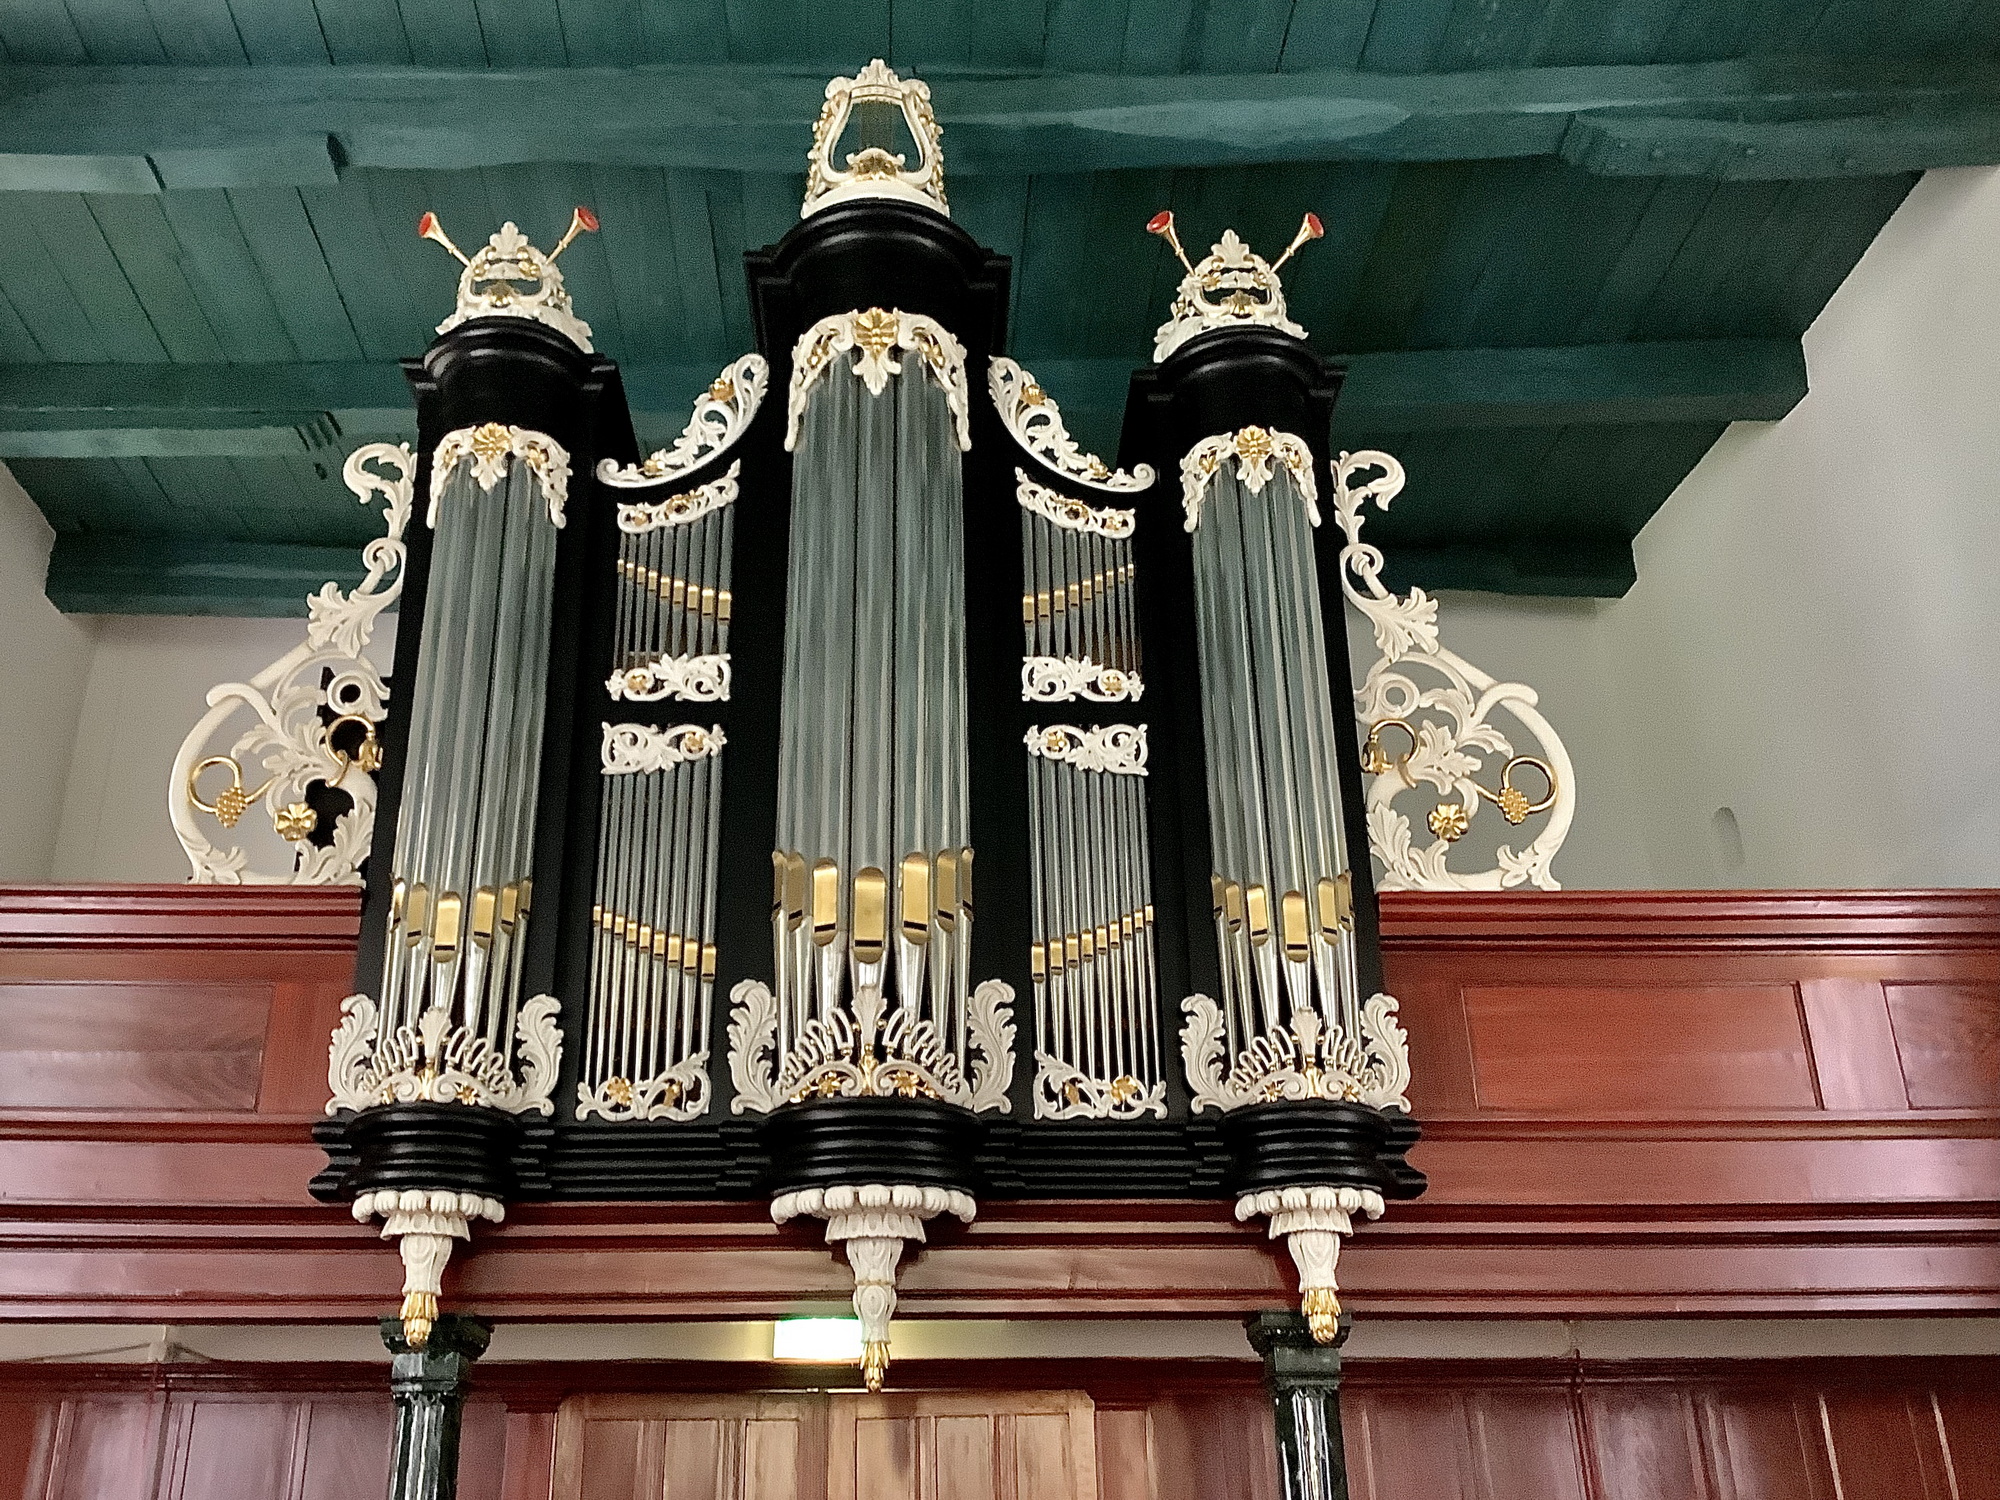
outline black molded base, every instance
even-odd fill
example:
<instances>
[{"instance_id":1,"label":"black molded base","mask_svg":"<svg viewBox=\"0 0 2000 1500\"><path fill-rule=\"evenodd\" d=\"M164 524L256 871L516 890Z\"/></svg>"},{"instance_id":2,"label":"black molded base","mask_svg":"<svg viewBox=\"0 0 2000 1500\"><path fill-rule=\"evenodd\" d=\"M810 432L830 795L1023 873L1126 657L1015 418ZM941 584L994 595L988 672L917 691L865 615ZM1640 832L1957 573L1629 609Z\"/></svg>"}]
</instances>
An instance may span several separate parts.
<instances>
[{"instance_id":1,"label":"black molded base","mask_svg":"<svg viewBox=\"0 0 2000 1500\"><path fill-rule=\"evenodd\" d=\"M1376 1189L1389 1199L1412 1199L1426 1190L1427 1178L1405 1160L1407 1152L1420 1138L1420 1126L1409 1115L1353 1103L1306 1101L1260 1104L1226 1113L1220 1131L1232 1158L1226 1188L1236 1194L1290 1186L1347 1186Z\"/></svg>"},{"instance_id":2,"label":"black molded base","mask_svg":"<svg viewBox=\"0 0 2000 1500\"><path fill-rule=\"evenodd\" d=\"M977 1194L981 1183L975 1156L986 1128L969 1110L922 1099L866 1098L791 1106L771 1114L758 1131L771 1163L765 1187L772 1196L805 1188L881 1183L939 1187Z\"/></svg>"},{"instance_id":3,"label":"black molded base","mask_svg":"<svg viewBox=\"0 0 2000 1500\"><path fill-rule=\"evenodd\" d=\"M523 1185L517 1166L525 1145L522 1121L511 1115L488 1108L452 1104L405 1103L377 1107L320 1124L314 1135L329 1154L329 1166L312 1181L314 1196L343 1201L379 1189L457 1189L507 1201L518 1196Z\"/></svg>"}]
</instances>

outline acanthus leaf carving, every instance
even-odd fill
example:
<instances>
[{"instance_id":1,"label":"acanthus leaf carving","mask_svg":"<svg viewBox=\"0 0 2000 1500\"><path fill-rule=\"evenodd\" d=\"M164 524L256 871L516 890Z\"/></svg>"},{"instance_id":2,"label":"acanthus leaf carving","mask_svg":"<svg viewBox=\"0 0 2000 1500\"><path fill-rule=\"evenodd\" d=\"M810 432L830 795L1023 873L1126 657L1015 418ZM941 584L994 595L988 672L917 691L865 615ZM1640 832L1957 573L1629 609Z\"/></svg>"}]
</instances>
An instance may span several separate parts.
<instances>
[{"instance_id":1,"label":"acanthus leaf carving","mask_svg":"<svg viewBox=\"0 0 2000 1500\"><path fill-rule=\"evenodd\" d=\"M769 384L769 363L761 354L750 353L726 366L695 402L689 422L671 446L655 451L638 465L621 465L609 458L600 460L596 471L599 482L614 488L648 488L672 483L726 452L741 438L755 419Z\"/></svg>"}]
</instances>

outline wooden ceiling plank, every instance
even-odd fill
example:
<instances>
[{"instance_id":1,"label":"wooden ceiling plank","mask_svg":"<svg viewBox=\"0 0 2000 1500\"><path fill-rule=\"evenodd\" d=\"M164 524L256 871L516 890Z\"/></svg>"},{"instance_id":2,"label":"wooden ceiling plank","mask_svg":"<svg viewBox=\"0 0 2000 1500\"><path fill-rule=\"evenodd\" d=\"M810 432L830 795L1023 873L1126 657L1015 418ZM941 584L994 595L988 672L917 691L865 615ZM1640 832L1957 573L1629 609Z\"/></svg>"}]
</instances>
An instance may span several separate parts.
<instances>
[{"instance_id":1,"label":"wooden ceiling plank","mask_svg":"<svg viewBox=\"0 0 2000 1500\"><path fill-rule=\"evenodd\" d=\"M232 362L292 362L299 356L222 190L198 190L162 195L161 204L181 250L180 264L212 327Z\"/></svg>"},{"instance_id":2,"label":"wooden ceiling plank","mask_svg":"<svg viewBox=\"0 0 2000 1500\"><path fill-rule=\"evenodd\" d=\"M409 63L413 58L396 0L313 0L331 60L338 65Z\"/></svg>"},{"instance_id":3,"label":"wooden ceiling plank","mask_svg":"<svg viewBox=\"0 0 2000 1500\"><path fill-rule=\"evenodd\" d=\"M477 0L477 10L487 55L494 68L562 68L568 61L559 14L555 6L546 0Z\"/></svg>"},{"instance_id":4,"label":"wooden ceiling plank","mask_svg":"<svg viewBox=\"0 0 2000 1500\"><path fill-rule=\"evenodd\" d=\"M1399 166L1375 242L1362 269L1347 319L1339 329L1325 330L1333 347L1360 353L1401 347L1446 245L1459 204L1475 174L1461 163L1408 165Z\"/></svg>"},{"instance_id":5,"label":"wooden ceiling plank","mask_svg":"<svg viewBox=\"0 0 2000 1500\"><path fill-rule=\"evenodd\" d=\"M397 0L414 64L427 67L485 68L490 62L475 0Z\"/></svg>"},{"instance_id":6,"label":"wooden ceiling plank","mask_svg":"<svg viewBox=\"0 0 2000 1500\"><path fill-rule=\"evenodd\" d=\"M221 361L228 358L178 260L176 241L157 197L121 194L96 196L88 201L92 215L172 361Z\"/></svg>"},{"instance_id":7,"label":"wooden ceiling plank","mask_svg":"<svg viewBox=\"0 0 2000 1500\"><path fill-rule=\"evenodd\" d=\"M167 61L166 52L145 6L124 0L65 0L72 22L91 63L102 65L115 64L158 65Z\"/></svg>"},{"instance_id":8,"label":"wooden ceiling plank","mask_svg":"<svg viewBox=\"0 0 2000 1500\"><path fill-rule=\"evenodd\" d=\"M1238 24L1250 24L1255 13L1274 4L1289 6L1290 0L1241 0L1241 4L1210 8L1195 0L1128 0L1119 50L1118 71L1130 74L1174 74L1192 71L1226 71L1202 62L1206 29L1215 28L1218 43L1228 47Z\"/></svg>"},{"instance_id":9,"label":"wooden ceiling plank","mask_svg":"<svg viewBox=\"0 0 2000 1500\"><path fill-rule=\"evenodd\" d=\"M1116 73L1121 70L1129 0L1049 0L1044 66L1076 73Z\"/></svg>"},{"instance_id":10,"label":"wooden ceiling plank","mask_svg":"<svg viewBox=\"0 0 2000 1500\"><path fill-rule=\"evenodd\" d=\"M302 360L359 360L364 352L297 188L275 188L236 188L227 194L234 217L288 333Z\"/></svg>"},{"instance_id":11,"label":"wooden ceiling plank","mask_svg":"<svg viewBox=\"0 0 2000 1500\"><path fill-rule=\"evenodd\" d=\"M723 271L736 280L741 280L740 262L725 268L718 265L707 203L707 191L703 174L688 172L663 172L685 323L684 336L690 349L731 349L724 332L722 306ZM748 352L747 348L730 353Z\"/></svg>"},{"instance_id":12,"label":"wooden ceiling plank","mask_svg":"<svg viewBox=\"0 0 2000 1500\"><path fill-rule=\"evenodd\" d=\"M5 292L4 287L0 287L0 358L9 361L35 361L42 356L32 334Z\"/></svg>"},{"instance_id":13,"label":"wooden ceiling plank","mask_svg":"<svg viewBox=\"0 0 2000 1500\"><path fill-rule=\"evenodd\" d=\"M972 8L968 61L973 66L1036 69L1044 64L1046 27L1051 0L982 0Z\"/></svg>"},{"instance_id":14,"label":"wooden ceiling plank","mask_svg":"<svg viewBox=\"0 0 2000 1500\"><path fill-rule=\"evenodd\" d=\"M1785 188L1782 183L1720 183L1650 294L1633 326L1633 336L1640 339L1702 338L1717 332L1709 317L1709 289L1774 209Z\"/></svg>"},{"instance_id":15,"label":"wooden ceiling plank","mask_svg":"<svg viewBox=\"0 0 2000 1500\"><path fill-rule=\"evenodd\" d=\"M1014 268L1016 303L1011 335L1014 352L1031 365L1036 358L1078 352L1079 344L1069 320L1069 303L1074 283L1089 279L1091 246L1076 229L1090 214L1092 178L1071 174L1041 176L1033 181L1021 255Z\"/></svg>"},{"instance_id":16,"label":"wooden ceiling plank","mask_svg":"<svg viewBox=\"0 0 2000 1500\"><path fill-rule=\"evenodd\" d=\"M591 202L602 224L601 245L624 336L619 355L628 362L663 360L679 355L692 359L714 351L690 349L687 339L690 321L685 312L671 216L660 174L639 169L598 167L591 173Z\"/></svg>"},{"instance_id":17,"label":"wooden ceiling plank","mask_svg":"<svg viewBox=\"0 0 2000 1500\"><path fill-rule=\"evenodd\" d=\"M1529 66L1538 61L1554 0L1457 0L1427 64L1429 70L1443 72Z\"/></svg>"},{"instance_id":18,"label":"wooden ceiling plank","mask_svg":"<svg viewBox=\"0 0 2000 1500\"><path fill-rule=\"evenodd\" d=\"M747 285L741 270L743 253L751 244L745 230L743 203L744 174L712 174L706 197L713 260L717 266L723 348L747 353L755 347L755 336L749 307Z\"/></svg>"},{"instance_id":19,"label":"wooden ceiling plank","mask_svg":"<svg viewBox=\"0 0 2000 1500\"><path fill-rule=\"evenodd\" d=\"M362 184L351 179L333 188L302 187L300 197L364 357L373 361L392 360L425 345L433 335L435 320L420 317L386 243L383 225L377 220Z\"/></svg>"},{"instance_id":20,"label":"wooden ceiling plank","mask_svg":"<svg viewBox=\"0 0 2000 1500\"><path fill-rule=\"evenodd\" d=\"M1279 63L1279 71L1296 72L1324 69L1351 69L1360 66L1378 0L1295 0Z\"/></svg>"},{"instance_id":21,"label":"wooden ceiling plank","mask_svg":"<svg viewBox=\"0 0 2000 1500\"><path fill-rule=\"evenodd\" d=\"M645 57L646 31L640 0L555 0L567 56L572 66L620 65Z\"/></svg>"},{"instance_id":22,"label":"wooden ceiling plank","mask_svg":"<svg viewBox=\"0 0 2000 1500\"><path fill-rule=\"evenodd\" d=\"M640 9L646 41L646 60L657 63L686 62L697 60L726 61L729 55L729 28L725 0L641 0Z\"/></svg>"},{"instance_id":23,"label":"wooden ceiling plank","mask_svg":"<svg viewBox=\"0 0 2000 1500\"><path fill-rule=\"evenodd\" d=\"M62 0L11 0L0 12L0 38L4 40L11 61L20 64L75 66L88 63L88 55Z\"/></svg>"},{"instance_id":24,"label":"wooden ceiling plank","mask_svg":"<svg viewBox=\"0 0 2000 1500\"><path fill-rule=\"evenodd\" d=\"M109 360L164 361L168 353L82 195L59 194L33 198L29 214L36 232L93 327ZM18 242L9 251L18 252Z\"/></svg>"},{"instance_id":25,"label":"wooden ceiling plank","mask_svg":"<svg viewBox=\"0 0 2000 1500\"><path fill-rule=\"evenodd\" d=\"M350 588L359 583L363 570L357 551L346 548L204 538L165 532L105 536L59 535L51 552L47 596L64 612L299 618L306 613L305 598L330 579Z\"/></svg>"},{"instance_id":26,"label":"wooden ceiling plank","mask_svg":"<svg viewBox=\"0 0 2000 1500\"><path fill-rule=\"evenodd\" d=\"M36 232L33 221L39 195L0 194L0 236L9 244L9 253L0 260L0 283L33 336L45 359L61 362L102 362L110 358L95 329Z\"/></svg>"},{"instance_id":27,"label":"wooden ceiling plank","mask_svg":"<svg viewBox=\"0 0 2000 1500\"><path fill-rule=\"evenodd\" d=\"M1428 69L1451 20L1455 0L1390 0L1376 6L1361 58L1361 68L1393 73L1417 73Z\"/></svg>"},{"instance_id":28,"label":"wooden ceiling plank","mask_svg":"<svg viewBox=\"0 0 2000 1500\"><path fill-rule=\"evenodd\" d=\"M1535 216L1551 182L1559 179L1560 165L1542 160L1501 163L1472 177L1458 201L1421 299L1415 306L1400 344L1416 348L1446 347L1482 341L1467 337L1481 306L1480 292L1491 266L1510 251L1514 239Z\"/></svg>"},{"instance_id":29,"label":"wooden ceiling plank","mask_svg":"<svg viewBox=\"0 0 2000 1500\"><path fill-rule=\"evenodd\" d=\"M1827 195L1827 215L1810 253L1800 259L1793 271L1789 286L1780 293L1788 326L1808 328L1919 179L1917 173L1868 180L1839 195Z\"/></svg>"},{"instance_id":30,"label":"wooden ceiling plank","mask_svg":"<svg viewBox=\"0 0 2000 1500\"><path fill-rule=\"evenodd\" d=\"M891 0L890 22L892 43L888 62L906 76L921 75L940 66L967 65L972 61L974 3L970 0Z\"/></svg>"},{"instance_id":31,"label":"wooden ceiling plank","mask_svg":"<svg viewBox=\"0 0 2000 1500\"><path fill-rule=\"evenodd\" d=\"M168 62L179 65L245 65L250 60L227 0L144 0Z\"/></svg>"},{"instance_id":32,"label":"wooden ceiling plank","mask_svg":"<svg viewBox=\"0 0 2000 1500\"><path fill-rule=\"evenodd\" d=\"M1719 185L1700 179L1673 179L1655 182L1638 221L1605 278L1576 334L1577 342L1614 341L1632 338L1648 300L1681 249Z\"/></svg>"},{"instance_id":33,"label":"wooden ceiling plank","mask_svg":"<svg viewBox=\"0 0 2000 1500\"><path fill-rule=\"evenodd\" d=\"M332 61L312 0L248 0L231 8L244 49L253 66L320 64Z\"/></svg>"}]
</instances>

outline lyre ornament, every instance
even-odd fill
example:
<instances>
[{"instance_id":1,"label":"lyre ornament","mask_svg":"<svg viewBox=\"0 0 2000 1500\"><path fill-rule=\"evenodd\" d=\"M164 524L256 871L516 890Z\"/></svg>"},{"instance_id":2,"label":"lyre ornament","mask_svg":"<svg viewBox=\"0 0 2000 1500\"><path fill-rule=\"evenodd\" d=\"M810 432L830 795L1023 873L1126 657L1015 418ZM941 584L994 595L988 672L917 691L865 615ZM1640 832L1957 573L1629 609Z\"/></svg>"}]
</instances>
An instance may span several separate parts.
<instances>
[{"instance_id":1,"label":"lyre ornament","mask_svg":"<svg viewBox=\"0 0 2000 1500\"><path fill-rule=\"evenodd\" d=\"M455 310L435 330L441 335L472 319L499 316L532 319L557 330L586 352L593 352L590 326L575 314L556 261L578 234L597 231L600 223L588 207L574 207L571 224L553 250L545 255L529 242L512 220L505 222L483 247L468 258L450 238L433 212L424 212L418 223L419 236L440 244L463 264Z\"/></svg>"},{"instance_id":2,"label":"lyre ornament","mask_svg":"<svg viewBox=\"0 0 2000 1500\"><path fill-rule=\"evenodd\" d=\"M942 132L932 110L929 87L919 79L903 80L878 57L853 77L837 77L829 81L808 156L808 180L800 215L803 219L832 204L860 198L892 198L921 205L950 217L943 179ZM846 155L844 165L836 166L832 156L857 104L891 104L900 110L918 154L918 165L912 170L905 155L874 146Z\"/></svg>"},{"instance_id":3,"label":"lyre ornament","mask_svg":"<svg viewBox=\"0 0 2000 1500\"><path fill-rule=\"evenodd\" d=\"M1288 317L1285 298L1278 272L1301 246L1324 235L1324 226L1316 214L1306 213L1291 243L1275 262L1267 261L1249 248L1232 229L1226 230L1205 259L1191 264L1177 236L1172 211L1162 211L1147 223L1148 232L1166 238L1185 270L1167 319L1156 332L1154 362L1164 361L1180 346L1198 334L1225 327L1267 326L1304 340L1307 331Z\"/></svg>"}]
</instances>

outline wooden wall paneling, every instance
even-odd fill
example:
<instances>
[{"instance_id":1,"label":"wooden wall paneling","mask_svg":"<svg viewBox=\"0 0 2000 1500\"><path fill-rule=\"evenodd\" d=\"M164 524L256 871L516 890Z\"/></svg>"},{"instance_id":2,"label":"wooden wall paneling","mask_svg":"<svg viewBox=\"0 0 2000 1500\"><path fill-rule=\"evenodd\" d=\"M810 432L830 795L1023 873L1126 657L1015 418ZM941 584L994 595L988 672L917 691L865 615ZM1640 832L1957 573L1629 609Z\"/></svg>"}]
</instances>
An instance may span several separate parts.
<instances>
[{"instance_id":1,"label":"wooden wall paneling","mask_svg":"<svg viewBox=\"0 0 2000 1500\"><path fill-rule=\"evenodd\" d=\"M1586 1478L1581 1453L1579 1420L1570 1389L1546 1384L1497 1383L1487 1388L1470 1390L1462 1397L1473 1471L1481 1500L1527 1500L1587 1500Z\"/></svg>"},{"instance_id":2,"label":"wooden wall paneling","mask_svg":"<svg viewBox=\"0 0 2000 1500\"><path fill-rule=\"evenodd\" d=\"M1819 1397L1823 1430L1832 1461L1835 1493L1841 1500L1961 1500L1964 1493L1953 1485L1942 1433L1930 1391L1893 1389L1828 1390Z\"/></svg>"},{"instance_id":3,"label":"wooden wall paneling","mask_svg":"<svg viewBox=\"0 0 2000 1500\"><path fill-rule=\"evenodd\" d=\"M1698 1390L1696 1395L1707 1473L1714 1500L1838 1500L1822 1430L1817 1394L1778 1387L1770 1388L1731 1386Z\"/></svg>"},{"instance_id":4,"label":"wooden wall paneling","mask_svg":"<svg viewBox=\"0 0 2000 1500\"><path fill-rule=\"evenodd\" d=\"M830 1398L825 1500L1098 1500L1094 1404L1082 1391L989 1392L905 1392L875 1396L840 1394Z\"/></svg>"},{"instance_id":5,"label":"wooden wall paneling","mask_svg":"<svg viewBox=\"0 0 2000 1500\"><path fill-rule=\"evenodd\" d=\"M2000 1374L1979 1386L1961 1382L1938 1381L1930 1391L1938 1428L1956 1487L1957 1500L1971 1500L1975 1497L2000 1496Z\"/></svg>"},{"instance_id":6,"label":"wooden wall paneling","mask_svg":"<svg viewBox=\"0 0 2000 1500\"><path fill-rule=\"evenodd\" d=\"M1644 1495L1649 1500L1714 1500L1693 1402L1687 1391L1676 1387L1611 1385L1585 1388L1582 1399L1584 1458L1592 1478L1593 1499Z\"/></svg>"},{"instance_id":7,"label":"wooden wall paneling","mask_svg":"<svg viewBox=\"0 0 2000 1500\"><path fill-rule=\"evenodd\" d=\"M1990 1108L2000 1101L2000 986L1892 982L1884 985L1895 1045L1909 1105L1914 1109Z\"/></svg>"},{"instance_id":8,"label":"wooden wall paneling","mask_svg":"<svg viewBox=\"0 0 2000 1500\"><path fill-rule=\"evenodd\" d=\"M270 986L247 983L0 981L0 1108L89 1108L147 1110L252 1110L256 1107L271 994Z\"/></svg>"},{"instance_id":9,"label":"wooden wall paneling","mask_svg":"<svg viewBox=\"0 0 2000 1500\"><path fill-rule=\"evenodd\" d=\"M1477 1492L1463 1404L1454 1390L1398 1387L1388 1391L1343 1388L1342 1397L1343 1434L1353 1500L1402 1500L1406 1496L1432 1497L1436 1500L1471 1500Z\"/></svg>"},{"instance_id":10,"label":"wooden wall paneling","mask_svg":"<svg viewBox=\"0 0 2000 1500\"><path fill-rule=\"evenodd\" d=\"M827 1465L826 1399L816 1395L652 1395L584 1395L565 1400L555 1421L553 1500L773 1500L824 1500Z\"/></svg>"},{"instance_id":11,"label":"wooden wall paneling","mask_svg":"<svg viewBox=\"0 0 2000 1500\"><path fill-rule=\"evenodd\" d=\"M272 985L256 1108L261 1115L320 1117L328 1098L327 1067L328 1040L340 1020L340 1002L353 993L352 977L345 969L333 976L311 980L282 980Z\"/></svg>"},{"instance_id":12,"label":"wooden wall paneling","mask_svg":"<svg viewBox=\"0 0 2000 1500\"><path fill-rule=\"evenodd\" d=\"M62 1402L53 1438L45 1492L46 1500L152 1500L160 1455L164 1402L154 1396L108 1396L91 1399L73 1398Z\"/></svg>"},{"instance_id":13,"label":"wooden wall paneling","mask_svg":"<svg viewBox=\"0 0 2000 1500\"><path fill-rule=\"evenodd\" d=\"M315 1399L307 1405L300 1434L304 1451L295 1457L296 1500L371 1500L377 1494L387 1495L394 1411L386 1394L372 1398L364 1397ZM461 1485L463 1500L488 1500L498 1494L498 1486L482 1489Z\"/></svg>"},{"instance_id":14,"label":"wooden wall paneling","mask_svg":"<svg viewBox=\"0 0 2000 1500\"><path fill-rule=\"evenodd\" d=\"M557 1410L517 1409L511 1403L507 1408L503 1481L498 1500L552 1500L553 1474L557 1418Z\"/></svg>"},{"instance_id":15,"label":"wooden wall paneling","mask_svg":"<svg viewBox=\"0 0 2000 1500\"><path fill-rule=\"evenodd\" d=\"M1165 1381L1146 1397L1145 1416L1156 1500L1280 1500L1271 1400L1260 1382L1227 1384L1210 1375L1202 1389ZM1100 1405L1099 1472L1123 1472L1130 1466L1122 1459L1106 1460L1102 1409ZM1107 1492L1099 1500L1118 1500Z\"/></svg>"},{"instance_id":16,"label":"wooden wall paneling","mask_svg":"<svg viewBox=\"0 0 2000 1500\"><path fill-rule=\"evenodd\" d=\"M1796 985L1655 984L1645 987L1565 983L1559 972L1532 986L1464 985L1460 991L1473 1047L1476 1097L1481 1108L1553 1115L1624 1113L1702 1114L1744 1110L1817 1108L1817 1100Z\"/></svg>"}]
</instances>

